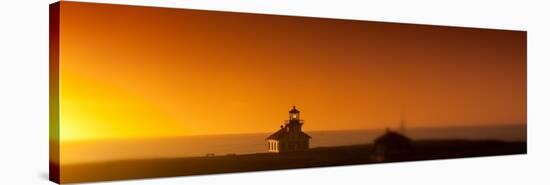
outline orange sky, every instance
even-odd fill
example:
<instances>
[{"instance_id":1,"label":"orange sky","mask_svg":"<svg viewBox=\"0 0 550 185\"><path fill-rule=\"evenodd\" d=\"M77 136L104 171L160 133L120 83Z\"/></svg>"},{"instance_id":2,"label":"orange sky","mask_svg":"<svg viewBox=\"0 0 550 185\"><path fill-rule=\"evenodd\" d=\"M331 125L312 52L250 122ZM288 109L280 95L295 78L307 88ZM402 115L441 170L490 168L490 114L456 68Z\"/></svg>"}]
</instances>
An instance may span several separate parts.
<instances>
[{"instance_id":1,"label":"orange sky","mask_svg":"<svg viewBox=\"0 0 550 185\"><path fill-rule=\"evenodd\" d=\"M190 10L62 2L60 24L60 130L62 140L79 140L235 133L268 132L275 131L286 117L288 110L295 104L302 112L302 117L305 121L304 130L333 130L396 127L403 110L410 127L437 127L526 123L526 32L482 29L473 29L297 17L200 11Z\"/></svg>"}]
</instances>

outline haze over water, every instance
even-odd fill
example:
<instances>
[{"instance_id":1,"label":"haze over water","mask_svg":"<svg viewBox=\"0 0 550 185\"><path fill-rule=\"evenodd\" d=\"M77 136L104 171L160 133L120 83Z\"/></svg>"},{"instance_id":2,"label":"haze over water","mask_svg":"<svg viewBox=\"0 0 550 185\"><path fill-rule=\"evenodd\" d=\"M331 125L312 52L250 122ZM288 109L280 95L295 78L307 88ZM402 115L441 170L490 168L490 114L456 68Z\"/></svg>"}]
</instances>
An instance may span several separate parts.
<instances>
[{"instance_id":1,"label":"haze over water","mask_svg":"<svg viewBox=\"0 0 550 185\"><path fill-rule=\"evenodd\" d=\"M271 133L258 133L256 134L210 135L200 136L186 136L169 138L153 139L103 141L99 141L63 143L61 147L61 154L62 164L68 164L117 160L160 158L175 158L182 157L203 156L208 153L213 153L216 155L239 154L262 153L266 152L266 143L264 139ZM406 130L407 135L413 139L417 140L430 139L460 139L481 140L485 139L509 141L526 141L527 137L527 131L526 124L519 125L488 126L480 127L427 128L411 128ZM334 131L305 131L312 136L311 147L319 147L364 144L372 143L374 139L384 133L383 129L375 130L356 130Z\"/></svg>"}]
</instances>

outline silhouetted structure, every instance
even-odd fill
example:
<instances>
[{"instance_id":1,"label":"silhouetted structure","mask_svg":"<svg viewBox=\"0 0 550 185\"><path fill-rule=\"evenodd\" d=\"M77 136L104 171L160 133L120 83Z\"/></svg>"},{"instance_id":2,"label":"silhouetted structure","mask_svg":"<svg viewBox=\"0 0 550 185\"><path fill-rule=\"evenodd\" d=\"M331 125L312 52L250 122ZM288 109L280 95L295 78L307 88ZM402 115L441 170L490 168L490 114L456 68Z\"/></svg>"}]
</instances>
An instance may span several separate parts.
<instances>
[{"instance_id":1,"label":"silhouetted structure","mask_svg":"<svg viewBox=\"0 0 550 185\"><path fill-rule=\"evenodd\" d=\"M310 136L302 131L303 120L300 120L300 111L294 106L289 112L289 120L286 120L279 130L266 138L267 142L268 152L287 152L305 150L309 149L309 142Z\"/></svg>"},{"instance_id":2,"label":"silhouetted structure","mask_svg":"<svg viewBox=\"0 0 550 185\"><path fill-rule=\"evenodd\" d=\"M402 112L400 116L401 118L399 124L399 131L402 135L406 135L406 125L407 123L405 119L404 118L404 113Z\"/></svg>"},{"instance_id":3,"label":"silhouetted structure","mask_svg":"<svg viewBox=\"0 0 550 185\"><path fill-rule=\"evenodd\" d=\"M389 129L386 129L386 133L379 137L375 139L374 145L374 149L373 158L377 161L382 161L396 159L404 157L411 152L412 148L411 140L403 134L393 131Z\"/></svg>"}]
</instances>

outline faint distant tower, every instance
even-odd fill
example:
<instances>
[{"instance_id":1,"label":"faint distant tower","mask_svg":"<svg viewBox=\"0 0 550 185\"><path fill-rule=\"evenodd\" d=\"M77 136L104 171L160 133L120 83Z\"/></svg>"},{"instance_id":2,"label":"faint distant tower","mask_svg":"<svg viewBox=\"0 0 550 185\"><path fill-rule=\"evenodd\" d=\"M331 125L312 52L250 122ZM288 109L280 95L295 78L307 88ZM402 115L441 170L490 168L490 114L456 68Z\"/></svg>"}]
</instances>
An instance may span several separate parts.
<instances>
[{"instance_id":1,"label":"faint distant tower","mask_svg":"<svg viewBox=\"0 0 550 185\"><path fill-rule=\"evenodd\" d=\"M406 133L406 121L402 119L401 121L400 119L400 125L399 130L401 133L401 134L405 135Z\"/></svg>"},{"instance_id":2,"label":"faint distant tower","mask_svg":"<svg viewBox=\"0 0 550 185\"><path fill-rule=\"evenodd\" d=\"M406 134L406 120L405 120L403 111L401 111L399 126L399 132L404 135Z\"/></svg>"}]
</instances>

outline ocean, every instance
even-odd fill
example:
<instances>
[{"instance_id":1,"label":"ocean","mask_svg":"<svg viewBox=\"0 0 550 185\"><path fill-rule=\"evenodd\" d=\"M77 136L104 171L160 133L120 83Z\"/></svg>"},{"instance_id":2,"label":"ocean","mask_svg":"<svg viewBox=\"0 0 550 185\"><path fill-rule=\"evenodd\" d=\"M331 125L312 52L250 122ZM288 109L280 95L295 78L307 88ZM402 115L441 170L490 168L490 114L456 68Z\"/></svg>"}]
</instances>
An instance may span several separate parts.
<instances>
[{"instance_id":1,"label":"ocean","mask_svg":"<svg viewBox=\"0 0 550 185\"><path fill-rule=\"evenodd\" d=\"M61 164L70 164L131 159L170 158L201 156L208 154L223 155L261 153L268 151L265 140L271 133L259 133L255 134L206 135L202 136L188 136L154 139L147 139L79 142L65 143L61 143ZM508 141L527 141L527 129L525 124L523 125L489 126L479 127L430 128L411 128L406 130L406 135L416 140L431 139L466 139L475 140L490 139ZM365 144L372 143L375 138L383 134L386 130L380 129L375 130L356 130L334 131L309 131L305 130L312 138L310 142L310 147L339 146L346 145Z\"/></svg>"}]
</instances>

